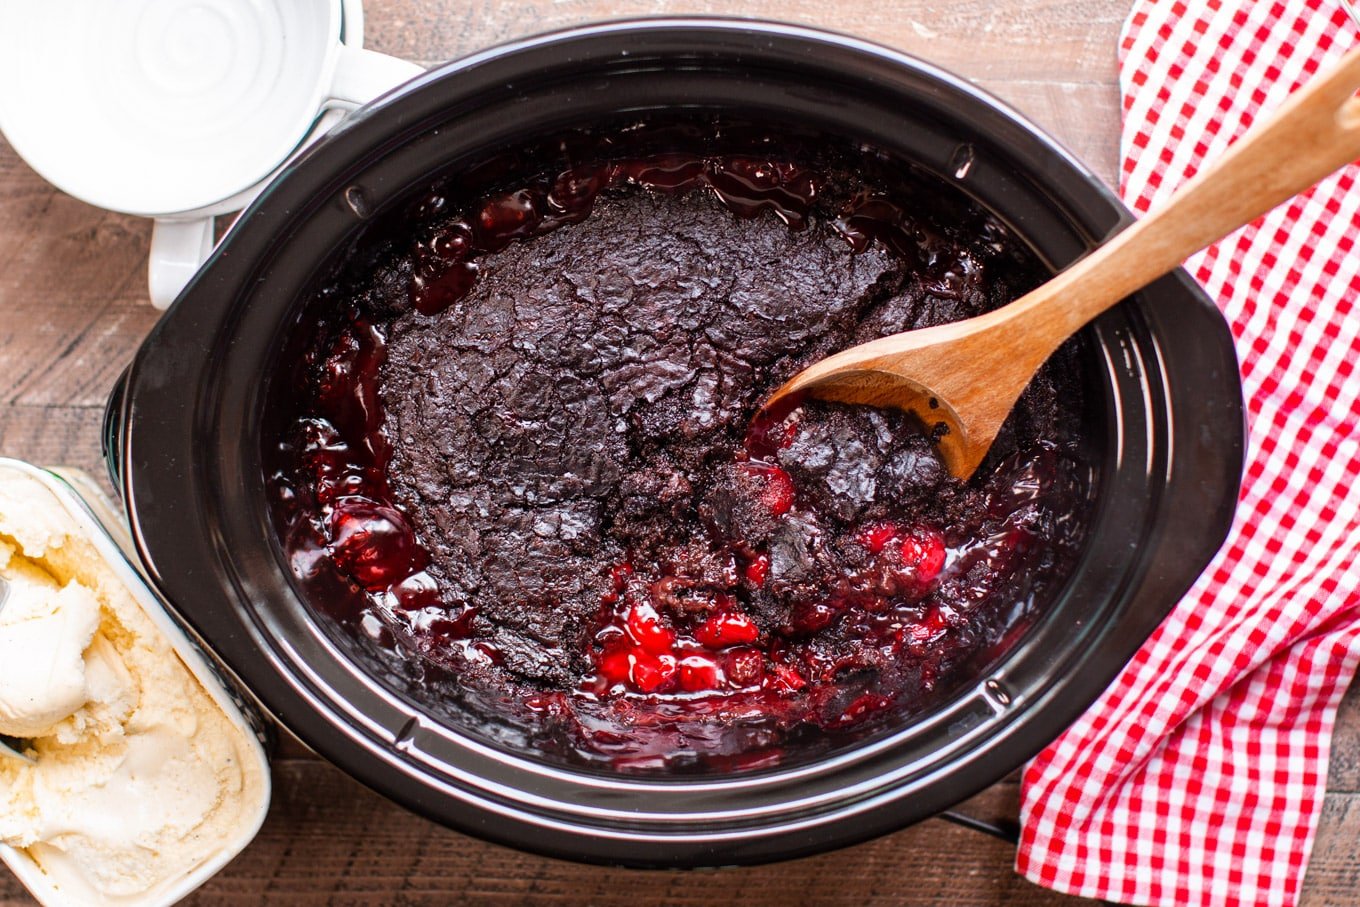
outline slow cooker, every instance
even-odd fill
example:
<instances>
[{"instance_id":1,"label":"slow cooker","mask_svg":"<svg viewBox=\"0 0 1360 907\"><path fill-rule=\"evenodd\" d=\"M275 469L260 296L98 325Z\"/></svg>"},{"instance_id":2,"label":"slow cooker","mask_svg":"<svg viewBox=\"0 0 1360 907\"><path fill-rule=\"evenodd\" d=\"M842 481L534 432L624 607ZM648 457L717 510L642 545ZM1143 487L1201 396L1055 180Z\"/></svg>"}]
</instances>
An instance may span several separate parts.
<instances>
[{"instance_id":1,"label":"slow cooker","mask_svg":"<svg viewBox=\"0 0 1360 907\"><path fill-rule=\"evenodd\" d=\"M277 374L320 281L367 228L464 163L583 124L682 109L733 115L846 136L892 153L958 186L1001 219L1056 271L1129 222L1130 215L1092 173L1025 120L969 84L916 59L860 40L788 25L709 19L662 19L603 24L519 41L437 68L367 106L284 170L245 213L143 345L110 401L104 451L149 574L183 618L278 720L326 758L385 795L450 827L532 851L589 862L670 867L762 862L847 845L929 817L1002 778L1055 738L1097 697L1215 554L1232 519L1244 453L1243 405L1231 337L1218 310L1183 272L1164 278L1094 322L1082 335L1090 395L1096 402L1096 495L1082 558L1033 628L996 664L936 708L854 746L766 770L678 777L636 776L581 768L501 742L437 710L365 659L299 594L270 520L262 446Z\"/></svg>"}]
</instances>

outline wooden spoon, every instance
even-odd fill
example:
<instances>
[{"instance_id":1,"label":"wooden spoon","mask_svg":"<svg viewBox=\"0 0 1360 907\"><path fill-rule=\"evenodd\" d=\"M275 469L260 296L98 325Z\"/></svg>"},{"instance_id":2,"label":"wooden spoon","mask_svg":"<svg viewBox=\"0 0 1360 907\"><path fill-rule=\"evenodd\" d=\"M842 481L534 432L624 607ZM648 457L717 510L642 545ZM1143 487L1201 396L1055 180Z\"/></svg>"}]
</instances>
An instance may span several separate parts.
<instances>
[{"instance_id":1,"label":"wooden spoon","mask_svg":"<svg viewBox=\"0 0 1360 907\"><path fill-rule=\"evenodd\" d=\"M1360 156L1360 48L1350 51L1336 67L1314 79L1234 143L1219 160L1203 170L1151 212L1035 290L997 310L959 322L892 335L847 349L804 369L777 390L765 405L766 410L795 393L846 403L902 408L917 414L928 427L944 426L937 444L946 466L958 477L968 479L985 456L1012 407L1037 370L1068 337L1126 296L1175 269L1186 257L1255 219Z\"/></svg>"}]
</instances>

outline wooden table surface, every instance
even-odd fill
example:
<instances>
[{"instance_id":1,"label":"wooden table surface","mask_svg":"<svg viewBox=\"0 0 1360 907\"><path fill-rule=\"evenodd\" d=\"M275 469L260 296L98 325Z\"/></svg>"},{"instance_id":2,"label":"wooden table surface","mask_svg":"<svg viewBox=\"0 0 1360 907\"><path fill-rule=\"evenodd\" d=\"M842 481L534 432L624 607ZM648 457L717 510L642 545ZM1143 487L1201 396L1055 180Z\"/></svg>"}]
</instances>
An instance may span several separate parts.
<instances>
[{"instance_id":1,"label":"wooden table surface","mask_svg":"<svg viewBox=\"0 0 1360 907\"><path fill-rule=\"evenodd\" d=\"M1040 889L1013 874L1011 846L936 820L838 853L773 866L716 872L644 872L593 868L530 856L444 830L381 799L294 743L283 745L274 764L274 800L267 824L252 846L190 900L197 904L429 904L762 905L833 904L1046 905L1088 903ZM1109 182L1116 173L1118 122L1115 46L1127 0L751 0L745 4L715 0L367 0L366 46L430 65L518 36L604 18L638 15L699 13L754 16L821 25L882 42L927 58L1000 95L1064 142ZM0 453L39 463L77 465L102 478L98 430L106 394L157 317L145 298L149 222L95 209L61 194L38 178L0 138ZM1360 697L1350 696L1341 712L1321 825L1302 900L1307 904L1360 904ZM980 816L1015 817L1018 786L1013 777L982 793L966 807ZM0 869L0 904L29 903L19 883Z\"/></svg>"}]
</instances>

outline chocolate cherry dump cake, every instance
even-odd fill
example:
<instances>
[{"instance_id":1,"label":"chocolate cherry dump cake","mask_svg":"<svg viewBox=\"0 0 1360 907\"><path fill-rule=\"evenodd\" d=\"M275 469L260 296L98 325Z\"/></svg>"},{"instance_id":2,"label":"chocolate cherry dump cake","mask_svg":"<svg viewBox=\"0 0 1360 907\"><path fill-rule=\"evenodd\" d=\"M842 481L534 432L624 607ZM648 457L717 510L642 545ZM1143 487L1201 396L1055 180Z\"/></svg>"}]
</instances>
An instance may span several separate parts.
<instances>
[{"instance_id":1,"label":"chocolate cherry dump cake","mask_svg":"<svg viewBox=\"0 0 1360 907\"><path fill-rule=\"evenodd\" d=\"M1043 270L1003 227L946 184L860 150L816 151L773 143L701 154L632 146L610 139L589 153L489 180L475 192L444 186L426 195L322 291L272 483L283 546L310 601L392 662L426 702L492 714L517 746L622 769L725 770L767 766L899 723L976 677L1029 626L1077 558L1091 481L1079 445L1082 405L1076 353L1065 348L1027 390L982 469L966 484L949 476L932 448L930 430L902 413L811 402L752 421L764 397L800 368L834 351L884 334L968 317L1006 302L1043 280Z\"/></svg>"}]
</instances>

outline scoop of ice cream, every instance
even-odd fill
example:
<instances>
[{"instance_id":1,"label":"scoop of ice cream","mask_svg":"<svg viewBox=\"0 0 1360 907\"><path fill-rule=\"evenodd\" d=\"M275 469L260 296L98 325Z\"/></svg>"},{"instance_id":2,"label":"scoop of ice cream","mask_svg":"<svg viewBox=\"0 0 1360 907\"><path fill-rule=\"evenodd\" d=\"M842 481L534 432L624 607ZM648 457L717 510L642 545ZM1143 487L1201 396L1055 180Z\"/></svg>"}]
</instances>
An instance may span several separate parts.
<instances>
[{"instance_id":1,"label":"scoop of ice cream","mask_svg":"<svg viewBox=\"0 0 1360 907\"><path fill-rule=\"evenodd\" d=\"M91 590L73 581L62 587L50 574L15 556L11 547L0 543L0 574L8 583L10 592L0 614L0 734L23 738L37 737L50 733L56 723L70 716L87 701L85 654L99 626L99 604Z\"/></svg>"}]
</instances>

